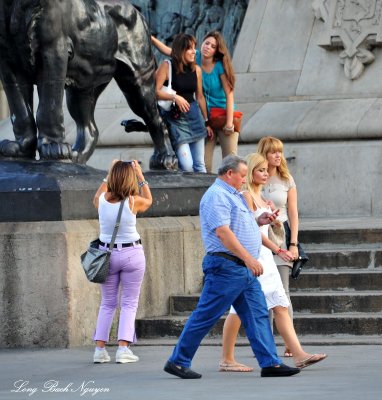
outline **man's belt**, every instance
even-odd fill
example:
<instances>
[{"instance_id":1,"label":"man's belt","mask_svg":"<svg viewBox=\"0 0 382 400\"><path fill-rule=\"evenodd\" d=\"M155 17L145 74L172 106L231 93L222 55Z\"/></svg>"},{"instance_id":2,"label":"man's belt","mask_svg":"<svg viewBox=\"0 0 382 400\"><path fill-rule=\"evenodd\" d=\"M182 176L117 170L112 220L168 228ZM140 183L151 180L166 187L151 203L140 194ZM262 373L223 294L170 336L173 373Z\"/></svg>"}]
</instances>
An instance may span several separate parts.
<instances>
[{"instance_id":1,"label":"man's belt","mask_svg":"<svg viewBox=\"0 0 382 400\"><path fill-rule=\"evenodd\" d=\"M246 266L243 260L233 255L223 252L210 252L212 253L207 253L208 255L219 256L217 257L222 257L229 260L234 262L239 265L246 267Z\"/></svg>"}]
</instances>

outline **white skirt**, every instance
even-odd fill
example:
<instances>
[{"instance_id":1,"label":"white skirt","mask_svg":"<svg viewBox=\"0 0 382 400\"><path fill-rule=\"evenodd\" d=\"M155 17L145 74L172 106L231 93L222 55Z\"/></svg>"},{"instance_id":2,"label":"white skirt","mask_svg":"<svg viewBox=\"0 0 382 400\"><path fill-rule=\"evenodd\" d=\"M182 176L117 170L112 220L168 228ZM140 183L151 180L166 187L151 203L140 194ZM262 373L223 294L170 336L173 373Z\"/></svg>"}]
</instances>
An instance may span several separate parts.
<instances>
[{"instance_id":1,"label":"white skirt","mask_svg":"<svg viewBox=\"0 0 382 400\"><path fill-rule=\"evenodd\" d=\"M282 283L281 278L274 260L271 250L266 247L262 245L258 261L260 262L263 268L263 273L258 279L260 283L265 296L266 301L268 310L273 308L277 306L289 307L289 301L286 294ZM237 313L231 305L230 313Z\"/></svg>"}]
</instances>

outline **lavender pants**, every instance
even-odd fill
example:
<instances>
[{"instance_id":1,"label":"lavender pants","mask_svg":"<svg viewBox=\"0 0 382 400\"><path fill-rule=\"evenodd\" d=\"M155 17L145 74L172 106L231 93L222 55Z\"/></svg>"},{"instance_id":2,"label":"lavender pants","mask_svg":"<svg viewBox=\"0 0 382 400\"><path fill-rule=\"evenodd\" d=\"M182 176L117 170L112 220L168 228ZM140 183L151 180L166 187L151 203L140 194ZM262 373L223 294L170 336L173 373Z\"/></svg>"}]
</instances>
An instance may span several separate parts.
<instances>
[{"instance_id":1,"label":"lavender pants","mask_svg":"<svg viewBox=\"0 0 382 400\"><path fill-rule=\"evenodd\" d=\"M120 313L118 333L118 340L123 340L129 342L136 342L135 329L135 320L138 304L140 290L144 275L146 262L142 245L138 244L131 247L121 248L114 249L111 255L109 274L105 283L101 284L101 290L102 298L97 323L96 329L93 340L108 341L112 323L118 303L119 288L121 288L120 301Z\"/></svg>"}]
</instances>

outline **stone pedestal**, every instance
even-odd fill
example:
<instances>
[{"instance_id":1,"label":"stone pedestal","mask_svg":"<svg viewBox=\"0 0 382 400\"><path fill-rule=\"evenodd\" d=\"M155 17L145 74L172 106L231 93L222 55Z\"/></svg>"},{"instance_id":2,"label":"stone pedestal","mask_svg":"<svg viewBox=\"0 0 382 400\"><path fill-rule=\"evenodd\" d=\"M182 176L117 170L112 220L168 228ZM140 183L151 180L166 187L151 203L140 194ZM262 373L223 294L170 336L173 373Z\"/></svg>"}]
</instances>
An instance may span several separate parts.
<instances>
[{"instance_id":1,"label":"stone pedestal","mask_svg":"<svg viewBox=\"0 0 382 400\"><path fill-rule=\"evenodd\" d=\"M106 172L83 166L61 163L0 161L1 186L0 195L0 290L3 294L3 300L0 304L0 347L63 347L90 344L96 321L100 298L99 285L88 282L80 264L80 254L86 250L89 241L97 237L99 232L97 213L92 204L93 197ZM214 180L216 176L162 172L149 172L144 174L150 185L154 199L153 207L137 221L137 228L141 235L147 261L147 270L141 294L138 317L167 315L169 311L169 295L195 292L200 289L202 277L200 264L204 253L200 237L198 211L201 196Z\"/></svg>"}]
</instances>

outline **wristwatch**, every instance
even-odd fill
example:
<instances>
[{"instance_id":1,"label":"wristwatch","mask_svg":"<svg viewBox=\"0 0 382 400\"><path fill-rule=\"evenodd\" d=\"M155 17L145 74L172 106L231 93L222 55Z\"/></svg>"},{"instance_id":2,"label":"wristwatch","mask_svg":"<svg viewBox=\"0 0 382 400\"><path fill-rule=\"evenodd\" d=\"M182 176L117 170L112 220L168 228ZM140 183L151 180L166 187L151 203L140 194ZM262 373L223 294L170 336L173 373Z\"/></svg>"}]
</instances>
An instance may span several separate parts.
<instances>
[{"instance_id":1,"label":"wristwatch","mask_svg":"<svg viewBox=\"0 0 382 400\"><path fill-rule=\"evenodd\" d=\"M289 246L293 246L297 247L298 243L294 242L290 242Z\"/></svg>"}]
</instances>

